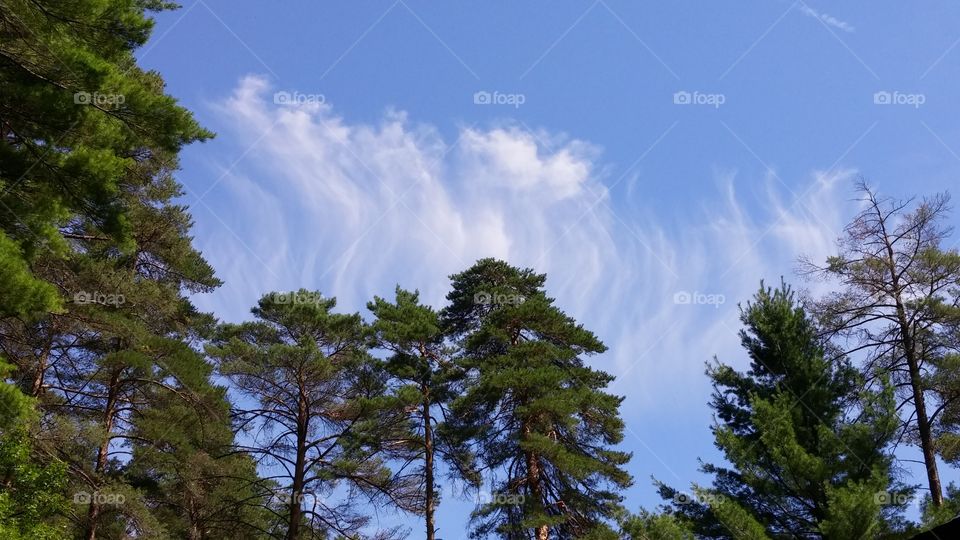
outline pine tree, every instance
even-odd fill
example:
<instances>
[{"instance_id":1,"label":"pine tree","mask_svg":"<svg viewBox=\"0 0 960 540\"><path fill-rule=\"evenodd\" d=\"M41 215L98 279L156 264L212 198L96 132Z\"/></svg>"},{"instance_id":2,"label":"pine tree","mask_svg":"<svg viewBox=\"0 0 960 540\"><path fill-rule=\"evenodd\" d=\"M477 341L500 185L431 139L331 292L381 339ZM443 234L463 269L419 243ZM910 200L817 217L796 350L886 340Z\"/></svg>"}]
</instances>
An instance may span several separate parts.
<instances>
[{"instance_id":1,"label":"pine tree","mask_svg":"<svg viewBox=\"0 0 960 540\"><path fill-rule=\"evenodd\" d=\"M30 440L38 427L34 400L24 394L14 385L0 381L0 537L12 540L57 540L67 535L69 529L64 520L55 517L63 512L66 502L64 495L66 482L65 464L58 460L42 461L38 455L39 449ZM0 360L0 376L6 377L12 367Z\"/></svg>"},{"instance_id":2,"label":"pine tree","mask_svg":"<svg viewBox=\"0 0 960 540\"><path fill-rule=\"evenodd\" d=\"M626 540L694 540L695 536L689 526L671 514L665 513L657 513L642 511L635 515L628 516L621 526L621 537Z\"/></svg>"},{"instance_id":3,"label":"pine tree","mask_svg":"<svg viewBox=\"0 0 960 540\"><path fill-rule=\"evenodd\" d=\"M140 492L129 484L127 456L141 446L168 441L174 436L154 431L155 441L141 441L133 436L149 433L142 425L152 407L181 398L180 407L197 403L192 390L178 383L204 371L203 357L175 352L193 344L211 318L195 311L186 294L208 291L219 284L208 264L191 245L187 210L170 202L183 193L173 177L181 147L210 137L164 90L163 79L136 66L134 51L148 39L152 25L149 12L172 6L161 2L130 2L122 0L64 2L1 0L0 9L0 84L5 92L0 108L0 307L0 349L15 368L10 378L24 394L35 397L42 422L34 436L41 465L65 462L75 503L62 510L81 529L74 535L89 538L130 534L145 538L164 534L168 526L150 507L140 504ZM125 504L100 504L100 495L125 498Z\"/></svg>"},{"instance_id":4,"label":"pine tree","mask_svg":"<svg viewBox=\"0 0 960 540\"><path fill-rule=\"evenodd\" d=\"M395 303L376 296L367 306L375 317L372 327L376 337L376 345L392 353L384 366L396 384L395 394L408 414L412 436L407 445L409 451L404 458L422 460L423 464L419 475L423 482L423 503L418 505L424 513L427 540L436 538L435 510L439 503L439 491L435 479L437 466L436 457L441 456L465 477L473 479L469 457L462 454L444 440L439 424L449 413L448 406L454 396L455 389L452 383L458 372L450 357L451 352L446 345L438 314L430 307L420 303L418 292L410 292L397 287Z\"/></svg>"},{"instance_id":5,"label":"pine tree","mask_svg":"<svg viewBox=\"0 0 960 540\"><path fill-rule=\"evenodd\" d=\"M187 144L210 137L174 99L164 93L163 80L155 73L142 71L135 63L134 50L147 41L153 24L147 11L170 8L170 4L154 1L145 2L85 0L58 2L47 0L1 0L0 11L0 85L5 91L0 107L0 241L0 286L4 287L0 315L57 311L63 307L63 300L56 290L30 271L39 254L65 259L73 251L68 241L76 236L68 230L74 219L91 222L126 251L132 249L129 209L123 199L130 169L145 161L166 162Z\"/></svg>"},{"instance_id":6,"label":"pine tree","mask_svg":"<svg viewBox=\"0 0 960 540\"><path fill-rule=\"evenodd\" d=\"M272 468L268 477L280 481L282 490L273 494L283 502L287 539L307 538L306 530L324 531L328 534L350 537L360 533L370 520L359 510L353 497L337 502L323 497L340 485L350 495L358 493L373 501L384 499L407 508L408 486L397 482L381 457L382 441L395 439L393 432L385 433L379 428L397 424L384 405L385 385L367 351L369 331L358 314L340 314L333 312L336 300L324 298L318 292L302 290L289 293L272 293L264 296L252 311L257 321L223 325L207 350L220 371L251 404L237 408L238 428L249 433L249 442L237 447L258 457L258 463Z\"/></svg>"},{"instance_id":7,"label":"pine tree","mask_svg":"<svg viewBox=\"0 0 960 540\"><path fill-rule=\"evenodd\" d=\"M10 317L0 321L0 348L17 368L13 376L22 390L37 399L47 427L39 439L70 466L74 492L123 495L128 503L104 508L91 496L86 518L74 517L85 524L87 538L94 538L103 520L114 520L116 528L145 531L164 528L150 516L150 509L136 506L137 496L124 485L122 464L111 464L111 454L124 455L129 451L130 434L147 404L142 394L158 387L172 393L171 380L186 380L205 368L202 356L174 354L187 343L197 340L212 318L197 312L185 294L210 290L218 284L209 266L189 243L189 218L184 209L168 202L180 192L167 171L151 171L153 162L144 162L131 173L126 200L134 249L127 253L93 223L77 219L69 226L72 255L66 260L47 252L35 257L34 273L73 297L62 312L39 317Z\"/></svg>"},{"instance_id":8,"label":"pine tree","mask_svg":"<svg viewBox=\"0 0 960 540\"><path fill-rule=\"evenodd\" d=\"M271 516L265 508L269 496L249 454L232 452L234 440L225 388L214 386L209 381L211 366L194 360L198 353L182 345L176 353L184 356L184 362L199 369L190 373L180 370L178 377L168 382L170 387L147 387L142 393L147 405L142 408L130 435L132 454L125 473L131 484L138 489L170 537L192 540L210 540L218 538L246 539L261 538L271 533Z\"/></svg>"},{"instance_id":9,"label":"pine tree","mask_svg":"<svg viewBox=\"0 0 960 540\"><path fill-rule=\"evenodd\" d=\"M608 448L622 441L623 423L617 411L622 399L602 391L614 377L586 366L584 356L604 352L607 348L593 335L557 308L543 290L545 276L491 259L482 259L469 269L452 277L453 289L448 295L449 306L441 313L445 328L461 341L464 351L460 362L466 374L464 394L452 403L453 420L491 478L492 494L473 514L473 535L477 538L495 534L505 538L557 538L616 537L608 522L618 515L621 496L616 492L629 486L632 478L621 468L631 456Z\"/></svg>"},{"instance_id":10,"label":"pine tree","mask_svg":"<svg viewBox=\"0 0 960 540\"><path fill-rule=\"evenodd\" d=\"M707 371L715 386L711 406L718 420L713 429L716 443L731 467L705 464L702 471L715 477L711 489L696 487L688 495L661 483L660 494L671 503L671 513L692 526L700 538L875 538L900 525L897 516L911 492L893 481L890 448L898 424L890 388L880 393L861 390L863 379L847 359L827 360L828 344L820 341L815 324L798 304L788 285L775 289L762 287L742 311L743 328L739 337L750 359L750 370L743 374L724 364L712 364Z\"/></svg>"},{"instance_id":11,"label":"pine tree","mask_svg":"<svg viewBox=\"0 0 960 540\"><path fill-rule=\"evenodd\" d=\"M17 374L21 388L35 397L55 428L43 434L47 445L62 454L60 458L70 462L75 492L105 494L112 489L129 502L103 507L91 496L85 520L86 538L94 538L101 523L114 520L116 528L144 531L163 528L145 507L136 507L137 496L123 483L124 465L110 462L112 455L127 455L132 433L149 403L142 396L158 388L185 398L192 389L176 392L172 381L192 380L206 368L202 356L180 353L186 343L196 342L211 324L211 317L197 312L185 295L189 292L207 291L219 284L206 261L190 246L189 217L183 208L169 204L180 191L166 170L153 170L155 163L147 161L131 171L126 200L134 249L127 253L93 223L77 219L69 226L70 244L75 253L66 261L47 253L36 258L35 274L51 281L74 298L62 313L53 313L39 319L8 319L0 323L4 350L18 367Z\"/></svg>"},{"instance_id":12,"label":"pine tree","mask_svg":"<svg viewBox=\"0 0 960 540\"><path fill-rule=\"evenodd\" d=\"M377 345L393 352L386 365L393 378L411 385L399 388L397 392L399 398L415 411L411 416L412 430L419 432L415 446L423 446L413 451L414 456L421 455L423 462L423 510L427 540L434 540L436 532L434 513L437 502L437 490L435 484L435 429L434 408L448 399L442 383L438 384L439 372L444 361L443 338L436 313L430 308L419 303L418 293L405 291L397 287L395 305L377 296L367 307L376 318L373 324Z\"/></svg>"},{"instance_id":13,"label":"pine tree","mask_svg":"<svg viewBox=\"0 0 960 540\"><path fill-rule=\"evenodd\" d=\"M908 411L903 423L904 439L918 445L922 453L930 496L935 507L942 505L942 490L936 455L937 449L936 432L939 412L958 396L938 393L936 386L955 369L948 357L956 351L960 312L960 252L940 246L950 230L941 223L949 209L949 195L938 194L913 206L912 201L897 201L880 197L864 182L859 187L865 208L846 228L839 244L839 253L829 258L823 267L804 260L807 273L839 283L839 291L825 296L812 307L826 333L844 341L845 348L865 356L862 368L869 382L889 378L897 389L898 405Z\"/></svg>"}]
</instances>

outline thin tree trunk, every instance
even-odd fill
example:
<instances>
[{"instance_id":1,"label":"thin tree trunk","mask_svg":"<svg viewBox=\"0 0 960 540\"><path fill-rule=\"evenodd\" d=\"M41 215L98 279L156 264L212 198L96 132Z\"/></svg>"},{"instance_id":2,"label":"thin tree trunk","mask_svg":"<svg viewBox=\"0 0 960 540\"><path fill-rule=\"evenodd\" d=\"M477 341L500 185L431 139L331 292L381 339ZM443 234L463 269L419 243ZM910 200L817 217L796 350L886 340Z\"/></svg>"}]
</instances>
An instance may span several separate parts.
<instances>
[{"instance_id":1,"label":"thin tree trunk","mask_svg":"<svg viewBox=\"0 0 960 540\"><path fill-rule=\"evenodd\" d=\"M525 451L525 455L527 468L527 481L532 498L538 504L543 504L542 490L540 480L541 473L540 468L539 459L535 452L529 451ZM542 524L535 527L535 536L536 540L548 540L549 536L549 528L547 524ZM528 437L531 432L529 426L523 426L524 435Z\"/></svg>"},{"instance_id":2,"label":"thin tree trunk","mask_svg":"<svg viewBox=\"0 0 960 540\"><path fill-rule=\"evenodd\" d=\"M941 507L943 503L943 498L941 482L939 476L931 427L925 405L925 401L919 369L915 362L909 362L910 375L917 415L917 422L921 445L932 501L936 507Z\"/></svg>"},{"instance_id":3,"label":"thin tree trunk","mask_svg":"<svg viewBox=\"0 0 960 540\"><path fill-rule=\"evenodd\" d=\"M937 507L943 506L942 488L939 476L931 426L926 408L924 390L919 363L916 357L915 344L911 336L906 333L909 327L901 303L897 298L898 313L901 323L902 340L908 367L916 414L916 419L932 503Z\"/></svg>"},{"instance_id":4,"label":"thin tree trunk","mask_svg":"<svg viewBox=\"0 0 960 540\"><path fill-rule=\"evenodd\" d=\"M202 532L200 524L198 523L197 508L197 501L192 495L188 495L189 517L190 526L188 533L189 540L202 540L204 536Z\"/></svg>"},{"instance_id":5,"label":"thin tree trunk","mask_svg":"<svg viewBox=\"0 0 960 540\"><path fill-rule=\"evenodd\" d=\"M538 458L536 454L532 452L527 452L526 454L528 469L528 480L530 487L531 493L535 501L542 504L542 496L540 482L540 470ZM548 540L549 536L549 532L548 525L544 524L537 526L535 530L535 536L537 540Z\"/></svg>"},{"instance_id":6,"label":"thin tree trunk","mask_svg":"<svg viewBox=\"0 0 960 540\"><path fill-rule=\"evenodd\" d=\"M30 395L35 398L39 397L42 392L45 380L45 372L48 366L49 352L49 348L43 351L38 360L37 371L31 386L31 391Z\"/></svg>"},{"instance_id":7,"label":"thin tree trunk","mask_svg":"<svg viewBox=\"0 0 960 540\"><path fill-rule=\"evenodd\" d=\"M909 371L911 388L914 400L914 407L916 412L917 424L932 503L938 508L943 505L942 485L940 481L932 432L925 404L924 388L920 371L920 365L916 353L916 346L901 295L899 276L896 267L894 250L885 229L883 228L887 254L887 265L890 272L892 289L896 306L897 317L900 328L901 342Z\"/></svg>"},{"instance_id":8,"label":"thin tree trunk","mask_svg":"<svg viewBox=\"0 0 960 540\"><path fill-rule=\"evenodd\" d=\"M109 457L109 449L116 405L119 395L119 384L122 368L118 368L111 374L108 391L108 395L103 417L104 429L106 434L99 447L94 470L96 478L100 476L105 468ZM85 536L86 540L95 540L100 510L99 495L95 489L90 495L90 505L88 511L88 521Z\"/></svg>"},{"instance_id":9,"label":"thin tree trunk","mask_svg":"<svg viewBox=\"0 0 960 540\"><path fill-rule=\"evenodd\" d=\"M540 482L540 477L541 473L540 469L539 458L534 451L526 451L525 453L527 468L527 480L531 495L537 504L543 504L542 488ZM536 540L548 540L549 536L549 528L547 524L542 524L535 527L535 536ZM523 437L528 438L532 431L528 423L524 421L522 427ZM514 346L518 344L520 339L520 334L518 329L512 337L511 342Z\"/></svg>"},{"instance_id":10,"label":"thin tree trunk","mask_svg":"<svg viewBox=\"0 0 960 540\"><path fill-rule=\"evenodd\" d=\"M435 530L434 507L435 503L434 482L434 450L432 428L432 421L430 409L430 401L429 388L426 384L422 386L423 399L422 414L424 422L425 473L425 508L426 540L435 540Z\"/></svg>"},{"instance_id":11,"label":"thin tree trunk","mask_svg":"<svg viewBox=\"0 0 960 540\"><path fill-rule=\"evenodd\" d=\"M301 500L304 487L306 452L306 441L309 423L307 398L301 390L298 407L296 457L290 504L290 509L287 540L298 540L300 536L300 529L302 518Z\"/></svg>"}]
</instances>

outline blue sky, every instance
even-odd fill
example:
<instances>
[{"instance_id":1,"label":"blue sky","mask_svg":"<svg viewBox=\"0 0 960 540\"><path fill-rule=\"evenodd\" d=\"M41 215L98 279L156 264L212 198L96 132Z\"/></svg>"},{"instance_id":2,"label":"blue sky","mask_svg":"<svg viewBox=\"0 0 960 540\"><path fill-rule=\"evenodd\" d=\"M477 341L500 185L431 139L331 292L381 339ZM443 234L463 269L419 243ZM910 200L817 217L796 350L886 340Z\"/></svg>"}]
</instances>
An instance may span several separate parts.
<instances>
[{"instance_id":1,"label":"blue sky","mask_svg":"<svg viewBox=\"0 0 960 540\"><path fill-rule=\"evenodd\" d=\"M658 504L650 475L680 487L698 479L697 458L714 459L703 365L714 356L740 367L746 363L738 347L737 302L747 299L763 278L823 290L794 276L796 257L823 258L854 211L853 182L861 174L886 194L901 196L959 189L960 137L956 91L960 78L960 4L944 1L913 3L885 1L835 3L791 1L641 3L617 0L550 2L266 2L185 0L182 10L159 15L153 39L139 53L142 65L161 72L173 93L218 137L185 150L180 176L196 222L195 241L227 284L196 302L226 320L242 320L261 293L307 287L338 297L343 310L360 311L374 294L389 295L398 282L440 306L449 275L482 256L495 256L548 273L548 289L566 311L600 336L611 349L593 363L619 377L612 390L627 397L622 410L628 426L624 447L632 451L635 485L626 495L630 509ZM441 507L441 534L448 540L462 534L466 502ZM674 297L685 292L724 302L677 304ZM276 103L280 91L298 103Z\"/></svg>"}]
</instances>

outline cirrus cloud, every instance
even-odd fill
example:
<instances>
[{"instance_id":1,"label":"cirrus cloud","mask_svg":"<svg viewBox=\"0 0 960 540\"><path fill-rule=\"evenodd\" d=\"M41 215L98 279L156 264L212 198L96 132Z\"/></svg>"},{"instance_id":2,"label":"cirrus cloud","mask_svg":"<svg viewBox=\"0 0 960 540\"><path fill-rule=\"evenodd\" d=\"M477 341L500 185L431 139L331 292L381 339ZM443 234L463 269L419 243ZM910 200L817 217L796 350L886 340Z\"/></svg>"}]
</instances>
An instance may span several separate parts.
<instances>
[{"instance_id":1,"label":"cirrus cloud","mask_svg":"<svg viewBox=\"0 0 960 540\"><path fill-rule=\"evenodd\" d=\"M828 253L849 209L837 190L850 186L851 170L814 172L802 189L785 192L776 175L746 182L734 171L717 172L718 191L704 194L700 209L671 215L656 206L655 194L631 176L624 184L606 175L599 146L560 134L522 129L509 122L486 127L462 126L455 140L445 140L436 127L412 122L404 112L387 111L377 124L350 122L325 103L274 104L268 79L248 75L216 109L229 137L237 142L241 158L220 170L221 181L208 188L196 219L204 230L199 245L227 284L216 293L198 298L198 304L226 319L239 320L265 291L313 288L338 297L342 309L362 311L372 295L390 295L395 284L420 289L426 302L441 306L450 275L489 255L548 273L548 290L567 312L593 330L612 348L595 363L619 377L613 390L627 395L627 418L649 411L703 410L708 382L702 375L703 362L717 354L726 361L738 362L737 302L749 298L763 277L772 282L789 273L798 254L821 258ZM675 302L682 293L725 300L708 304Z\"/></svg>"}]
</instances>

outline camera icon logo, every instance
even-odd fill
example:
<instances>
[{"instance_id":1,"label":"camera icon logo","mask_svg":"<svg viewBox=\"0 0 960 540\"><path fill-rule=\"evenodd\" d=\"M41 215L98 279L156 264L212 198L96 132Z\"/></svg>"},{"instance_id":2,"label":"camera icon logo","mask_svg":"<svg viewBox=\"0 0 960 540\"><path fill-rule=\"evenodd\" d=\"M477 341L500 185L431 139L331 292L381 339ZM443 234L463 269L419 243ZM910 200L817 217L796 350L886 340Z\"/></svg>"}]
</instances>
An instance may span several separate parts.
<instances>
[{"instance_id":1,"label":"camera icon logo","mask_svg":"<svg viewBox=\"0 0 960 540\"><path fill-rule=\"evenodd\" d=\"M909 494L905 493L890 492L884 491L879 491L874 494L874 502L878 505L904 505L910 502L911 498Z\"/></svg>"},{"instance_id":2,"label":"camera icon logo","mask_svg":"<svg viewBox=\"0 0 960 540\"><path fill-rule=\"evenodd\" d=\"M681 105L686 105L692 103L692 96L690 92L684 91L678 91L673 94L673 100L674 104Z\"/></svg>"},{"instance_id":3,"label":"camera icon logo","mask_svg":"<svg viewBox=\"0 0 960 540\"><path fill-rule=\"evenodd\" d=\"M892 103L892 94L887 91L880 91L875 93L874 94L873 99L875 104L880 105L886 105Z\"/></svg>"},{"instance_id":4,"label":"camera icon logo","mask_svg":"<svg viewBox=\"0 0 960 540\"><path fill-rule=\"evenodd\" d=\"M490 92L486 91L478 91L473 94L473 100L474 104L481 105L486 105L492 103L492 96Z\"/></svg>"}]
</instances>

